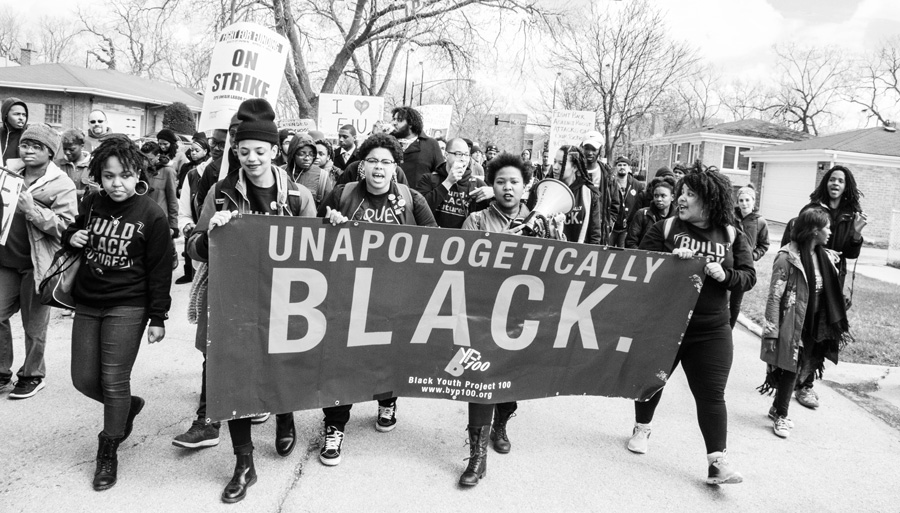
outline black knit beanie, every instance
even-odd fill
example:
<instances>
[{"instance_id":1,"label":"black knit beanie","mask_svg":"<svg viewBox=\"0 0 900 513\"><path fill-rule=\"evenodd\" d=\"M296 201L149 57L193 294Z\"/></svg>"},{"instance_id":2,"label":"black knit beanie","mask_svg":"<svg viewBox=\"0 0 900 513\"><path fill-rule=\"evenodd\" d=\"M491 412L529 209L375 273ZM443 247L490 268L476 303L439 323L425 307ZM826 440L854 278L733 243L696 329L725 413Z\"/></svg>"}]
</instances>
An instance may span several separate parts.
<instances>
[{"instance_id":1,"label":"black knit beanie","mask_svg":"<svg viewBox=\"0 0 900 513\"><path fill-rule=\"evenodd\" d=\"M236 116L241 122L236 131L235 141L239 142L243 140L256 140L268 142L274 145L279 145L279 136L278 129L274 121L275 115L273 108L266 99L254 98L241 103Z\"/></svg>"},{"instance_id":2,"label":"black knit beanie","mask_svg":"<svg viewBox=\"0 0 900 513\"><path fill-rule=\"evenodd\" d=\"M177 144L178 139L175 133L170 129L165 128L158 132L157 137L158 140L163 140L167 141L171 144Z\"/></svg>"},{"instance_id":3,"label":"black knit beanie","mask_svg":"<svg viewBox=\"0 0 900 513\"><path fill-rule=\"evenodd\" d=\"M196 143L202 147L205 151L209 152L210 150L208 140L204 132L196 132L192 137L192 143Z\"/></svg>"}]
</instances>

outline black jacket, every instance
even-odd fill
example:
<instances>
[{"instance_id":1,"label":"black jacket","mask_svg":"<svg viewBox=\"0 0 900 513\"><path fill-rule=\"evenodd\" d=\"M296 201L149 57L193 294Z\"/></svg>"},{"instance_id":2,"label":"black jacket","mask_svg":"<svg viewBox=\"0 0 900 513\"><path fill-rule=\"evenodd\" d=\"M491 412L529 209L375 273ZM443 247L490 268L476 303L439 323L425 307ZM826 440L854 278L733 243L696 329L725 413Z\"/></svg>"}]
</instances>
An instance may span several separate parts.
<instances>
[{"instance_id":1,"label":"black jacket","mask_svg":"<svg viewBox=\"0 0 900 513\"><path fill-rule=\"evenodd\" d=\"M853 226L855 212L848 208L840 208L833 210L823 204L810 203L802 208L801 212L813 206L820 206L830 213L831 221L831 229L832 233L825 247L838 252L840 256L840 261L838 266L840 279L843 286L846 273L847 259L855 259L859 257L863 241L862 237L857 241L853 239ZM796 218L789 221L785 229L781 243L782 247L790 243L790 233Z\"/></svg>"},{"instance_id":2,"label":"black jacket","mask_svg":"<svg viewBox=\"0 0 900 513\"><path fill-rule=\"evenodd\" d=\"M769 239L767 223L756 211L752 212L745 217L741 218L740 208L735 207L735 218L744 234L747 238L751 249L754 261L758 261L769 250Z\"/></svg>"},{"instance_id":3,"label":"black jacket","mask_svg":"<svg viewBox=\"0 0 900 513\"><path fill-rule=\"evenodd\" d=\"M445 228L461 228L465 220L470 213L484 209L490 204L489 200L478 203L470 199L470 195L478 188L485 186L485 182L479 178L472 176L471 168L467 168L462 178L451 186L449 190L442 183L447 177L446 162L442 162L436 171L428 175L423 175L417 185L416 190L422 194L432 211L438 226Z\"/></svg>"},{"instance_id":4,"label":"black jacket","mask_svg":"<svg viewBox=\"0 0 900 513\"><path fill-rule=\"evenodd\" d=\"M630 249L638 249L642 240L653 225L662 220L674 216L676 211L674 203L669 206L668 215L665 215L661 212L653 205L638 210L629 224L628 231L625 241L625 248Z\"/></svg>"},{"instance_id":5,"label":"black jacket","mask_svg":"<svg viewBox=\"0 0 900 513\"><path fill-rule=\"evenodd\" d=\"M642 206L643 191L646 185L642 182L637 180L629 174L626 178L626 184L624 194L620 192L616 176L611 180L619 201L619 209L614 227L616 231L622 231L628 229L635 214Z\"/></svg>"}]
</instances>

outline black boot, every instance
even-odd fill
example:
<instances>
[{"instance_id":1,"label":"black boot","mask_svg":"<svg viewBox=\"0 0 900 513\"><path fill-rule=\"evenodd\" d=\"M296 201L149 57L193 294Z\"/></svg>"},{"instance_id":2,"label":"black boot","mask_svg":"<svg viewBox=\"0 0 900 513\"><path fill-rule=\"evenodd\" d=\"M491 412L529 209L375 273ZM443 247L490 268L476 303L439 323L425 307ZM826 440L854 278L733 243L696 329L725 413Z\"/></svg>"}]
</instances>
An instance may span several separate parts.
<instances>
[{"instance_id":1,"label":"black boot","mask_svg":"<svg viewBox=\"0 0 900 513\"><path fill-rule=\"evenodd\" d=\"M132 432L134 419L142 410L145 405L145 400L137 396L131 396L131 401L129 413L126 420L126 424L124 434L120 442L124 442L129 437Z\"/></svg>"},{"instance_id":2,"label":"black boot","mask_svg":"<svg viewBox=\"0 0 900 513\"><path fill-rule=\"evenodd\" d=\"M253 448L252 444L247 444L243 446L235 447L236 463L233 477L226 486L221 496L221 500L226 503L237 503L245 498L247 489L257 481L257 476L254 465L252 455Z\"/></svg>"},{"instance_id":3,"label":"black boot","mask_svg":"<svg viewBox=\"0 0 900 513\"><path fill-rule=\"evenodd\" d=\"M280 414L276 414L276 451L278 455L285 457L289 455L293 450L296 444L296 433L293 415L291 411L290 413Z\"/></svg>"},{"instance_id":4,"label":"black boot","mask_svg":"<svg viewBox=\"0 0 900 513\"><path fill-rule=\"evenodd\" d=\"M513 416L512 412L506 413L502 413L497 409L491 429L490 438L493 442L493 446L496 452L503 454L509 453L511 449L511 444L508 438L506 429L508 420Z\"/></svg>"},{"instance_id":5,"label":"black boot","mask_svg":"<svg viewBox=\"0 0 900 513\"><path fill-rule=\"evenodd\" d=\"M486 465L488 434L490 427L488 424L481 426L468 426L469 441L470 449L470 455L467 468L460 477L459 482L460 486L474 486L478 484L479 480L486 475Z\"/></svg>"},{"instance_id":6,"label":"black boot","mask_svg":"<svg viewBox=\"0 0 900 513\"><path fill-rule=\"evenodd\" d=\"M117 450L122 438L116 438L110 437L101 432L98 437L99 441L95 474L93 481L93 487L96 491L100 491L108 489L115 485L117 481Z\"/></svg>"}]
</instances>

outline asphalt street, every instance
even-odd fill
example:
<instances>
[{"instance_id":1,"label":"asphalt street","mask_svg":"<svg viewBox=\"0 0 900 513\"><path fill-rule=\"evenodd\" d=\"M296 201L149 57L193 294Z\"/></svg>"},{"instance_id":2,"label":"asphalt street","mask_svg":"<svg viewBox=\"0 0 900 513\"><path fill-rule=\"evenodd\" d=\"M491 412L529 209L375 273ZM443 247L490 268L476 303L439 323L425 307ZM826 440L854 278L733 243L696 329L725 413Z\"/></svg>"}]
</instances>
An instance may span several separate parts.
<instances>
[{"instance_id":1,"label":"asphalt street","mask_svg":"<svg viewBox=\"0 0 900 513\"><path fill-rule=\"evenodd\" d=\"M600 397L563 397L523 402L508 426L513 449L507 456L489 451L487 477L473 489L461 489L455 484L466 463L466 403L443 400L399 399L397 429L387 434L374 430L375 402L356 405L347 428L341 465L325 468L317 459L322 417L320 410L297 412L298 447L288 458L280 458L274 451L274 419L254 428L258 480L242 503L227 506L218 499L235 466L227 430L223 427L220 446L194 452L173 447L170 440L187 429L195 413L202 357L193 347L194 327L186 322L187 285L173 286L174 303L164 342L143 346L133 374L132 391L148 400L130 439L119 449L119 483L108 491L96 492L91 488L98 434L102 427L102 406L81 395L72 386L69 369L71 320L53 312L47 349L47 387L31 399L14 401L0 395L0 509L2 513L41 511L62 512L242 511L267 512L444 511L732 511L900 512L900 433L824 383L816 386L823 406L813 412L793 401L790 414L796 426L789 440L777 439L766 416L771 400L754 391L764 378L757 337L740 327L735 332L735 361L726 394L729 408L729 458L745 476L742 485L706 486L706 459L693 401L682 372L677 370L669 382L654 421L649 454L636 456L625 449L634 419L631 401ZM17 368L22 356L21 322L17 315L13 320ZM250 378L235 375L236 384Z\"/></svg>"}]
</instances>

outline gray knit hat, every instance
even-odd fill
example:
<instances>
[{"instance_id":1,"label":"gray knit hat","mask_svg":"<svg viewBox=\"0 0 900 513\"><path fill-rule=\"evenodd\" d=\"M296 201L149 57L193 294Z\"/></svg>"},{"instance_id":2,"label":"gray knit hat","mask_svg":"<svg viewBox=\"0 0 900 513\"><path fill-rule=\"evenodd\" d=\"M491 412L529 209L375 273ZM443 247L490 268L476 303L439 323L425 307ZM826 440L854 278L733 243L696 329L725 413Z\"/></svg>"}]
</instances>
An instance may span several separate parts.
<instances>
[{"instance_id":1,"label":"gray knit hat","mask_svg":"<svg viewBox=\"0 0 900 513\"><path fill-rule=\"evenodd\" d=\"M27 126L20 138L21 141L30 140L38 142L42 144L49 149L51 156L55 156L58 152L60 141L60 137L57 131L48 125L43 124L31 124Z\"/></svg>"}]
</instances>

